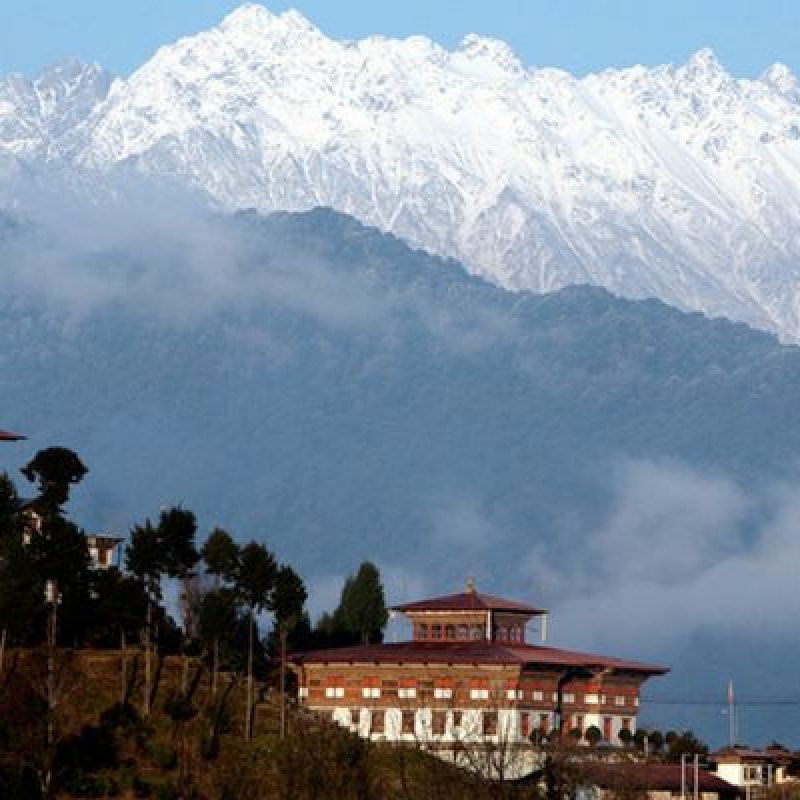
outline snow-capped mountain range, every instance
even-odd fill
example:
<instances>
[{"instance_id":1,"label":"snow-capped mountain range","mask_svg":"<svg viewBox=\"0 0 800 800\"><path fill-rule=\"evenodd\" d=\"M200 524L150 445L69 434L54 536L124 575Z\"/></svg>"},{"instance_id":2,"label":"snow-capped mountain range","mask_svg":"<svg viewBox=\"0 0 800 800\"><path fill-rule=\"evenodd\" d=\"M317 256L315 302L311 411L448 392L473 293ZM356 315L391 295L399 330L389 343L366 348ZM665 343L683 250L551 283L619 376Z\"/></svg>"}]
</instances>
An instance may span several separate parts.
<instances>
[{"instance_id":1,"label":"snow-capped mountain range","mask_svg":"<svg viewBox=\"0 0 800 800\"><path fill-rule=\"evenodd\" d=\"M100 67L65 62L32 81L17 75L0 78L0 176L56 171L91 187L121 173L167 176L202 192L223 209L296 210L329 205L432 252L459 258L470 270L508 288L548 291L570 284L593 283L627 297L656 296L673 305L740 320L800 341L800 84L786 67L776 64L756 80L733 78L706 49L679 66L633 67L576 78L561 70L523 66L506 43L471 34L452 52L423 37L394 40L376 36L359 41L332 41L295 11L276 15L255 4L242 6L213 29L166 46L127 79L111 79Z\"/></svg>"}]
</instances>

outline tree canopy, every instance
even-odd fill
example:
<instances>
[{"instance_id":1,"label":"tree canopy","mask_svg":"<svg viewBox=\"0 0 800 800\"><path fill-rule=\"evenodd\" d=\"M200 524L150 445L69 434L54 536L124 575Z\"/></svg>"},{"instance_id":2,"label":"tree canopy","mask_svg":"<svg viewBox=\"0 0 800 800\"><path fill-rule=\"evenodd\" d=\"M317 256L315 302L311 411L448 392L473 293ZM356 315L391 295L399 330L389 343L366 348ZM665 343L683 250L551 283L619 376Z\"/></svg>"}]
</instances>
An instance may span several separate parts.
<instances>
[{"instance_id":1,"label":"tree canopy","mask_svg":"<svg viewBox=\"0 0 800 800\"><path fill-rule=\"evenodd\" d=\"M343 587L339 606L334 613L334 628L342 630L364 643L382 642L383 632L388 620L388 612L379 570L373 563L366 561L360 565L356 575L348 578Z\"/></svg>"},{"instance_id":2,"label":"tree canopy","mask_svg":"<svg viewBox=\"0 0 800 800\"><path fill-rule=\"evenodd\" d=\"M254 611L263 611L271 606L277 573L277 565L271 552L262 544L252 541L241 549L236 582L237 591L244 604Z\"/></svg>"},{"instance_id":3,"label":"tree canopy","mask_svg":"<svg viewBox=\"0 0 800 800\"><path fill-rule=\"evenodd\" d=\"M147 519L143 524L134 526L130 533L130 543L126 549L125 562L127 570L147 585L149 591L160 598L160 579L164 568L163 563L164 557L161 539L158 529Z\"/></svg>"},{"instance_id":4,"label":"tree canopy","mask_svg":"<svg viewBox=\"0 0 800 800\"><path fill-rule=\"evenodd\" d=\"M231 581L235 579L239 564L239 547L232 537L225 529L215 528L209 535L201 551L202 557L206 565L207 572L219 580Z\"/></svg>"},{"instance_id":5,"label":"tree canopy","mask_svg":"<svg viewBox=\"0 0 800 800\"><path fill-rule=\"evenodd\" d=\"M52 509L59 509L67 503L71 486L80 482L88 472L87 468L76 454L68 448L53 446L37 452L32 460L25 466L21 468L21 472L29 481L38 485L40 503Z\"/></svg>"},{"instance_id":6,"label":"tree canopy","mask_svg":"<svg viewBox=\"0 0 800 800\"><path fill-rule=\"evenodd\" d=\"M197 528L196 518L193 512L178 507L174 507L160 512L158 530L158 537L162 551L162 562L163 568L167 575L174 578L185 578L193 569L201 557L196 549L195 540Z\"/></svg>"}]
</instances>

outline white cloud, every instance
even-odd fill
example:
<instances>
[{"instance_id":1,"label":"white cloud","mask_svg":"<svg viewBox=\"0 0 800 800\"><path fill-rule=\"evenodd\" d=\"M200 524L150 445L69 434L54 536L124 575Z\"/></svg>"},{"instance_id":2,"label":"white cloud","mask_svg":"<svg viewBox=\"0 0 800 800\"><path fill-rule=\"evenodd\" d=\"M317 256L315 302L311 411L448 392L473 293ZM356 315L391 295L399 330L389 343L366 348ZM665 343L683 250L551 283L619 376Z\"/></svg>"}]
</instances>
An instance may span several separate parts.
<instances>
[{"instance_id":1,"label":"white cloud","mask_svg":"<svg viewBox=\"0 0 800 800\"><path fill-rule=\"evenodd\" d=\"M615 475L615 502L607 520L569 550L568 557L556 557L537 546L528 556L527 570L535 586L547 586L553 613L553 631L559 644L616 650L621 653L665 656L679 652L697 631L713 629L746 640L800 632L800 618L787 612L787 601L795 590L797 566L800 562L800 537L795 534L800 513L800 487L778 487L757 495L722 477L706 475L675 463L626 462Z\"/></svg>"}]
</instances>

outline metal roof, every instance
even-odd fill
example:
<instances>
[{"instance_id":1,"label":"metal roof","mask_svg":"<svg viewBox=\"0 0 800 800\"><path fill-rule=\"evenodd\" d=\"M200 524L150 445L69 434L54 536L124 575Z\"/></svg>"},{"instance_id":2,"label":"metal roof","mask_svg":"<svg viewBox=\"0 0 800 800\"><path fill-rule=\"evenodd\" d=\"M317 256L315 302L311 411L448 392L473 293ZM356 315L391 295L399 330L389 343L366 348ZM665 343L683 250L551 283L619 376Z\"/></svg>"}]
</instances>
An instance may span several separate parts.
<instances>
[{"instance_id":1,"label":"metal roof","mask_svg":"<svg viewBox=\"0 0 800 800\"><path fill-rule=\"evenodd\" d=\"M669 672L668 668L620 659L541 646L480 640L476 641L412 641L400 643L366 645L329 649L293 654L292 659L298 663L366 663L383 664L414 663L453 664L457 663L532 666L567 668L606 669L649 675L661 675Z\"/></svg>"},{"instance_id":2,"label":"metal roof","mask_svg":"<svg viewBox=\"0 0 800 800\"><path fill-rule=\"evenodd\" d=\"M726 747L709 754L708 759L715 763L725 763L751 761L770 761L779 762L784 761L788 763L793 759L792 753L783 749L775 748L767 748L762 750L758 750L739 746L734 747Z\"/></svg>"},{"instance_id":3,"label":"metal roof","mask_svg":"<svg viewBox=\"0 0 800 800\"><path fill-rule=\"evenodd\" d=\"M536 608L514 601L472 591L467 591L460 593L421 600L395 606L392 610L404 613L430 611L493 611L522 613L530 615L540 615L548 613L546 609Z\"/></svg>"},{"instance_id":4,"label":"metal roof","mask_svg":"<svg viewBox=\"0 0 800 800\"><path fill-rule=\"evenodd\" d=\"M592 765L587 768L586 778L591 782L603 788L624 788L630 790L657 790L678 792L685 788L688 793L692 793L694 789L694 768L688 768L682 777L682 769L680 764L662 764L619 762ZM731 795L739 793L738 787L701 768L698 772L698 790L705 792L713 792Z\"/></svg>"}]
</instances>

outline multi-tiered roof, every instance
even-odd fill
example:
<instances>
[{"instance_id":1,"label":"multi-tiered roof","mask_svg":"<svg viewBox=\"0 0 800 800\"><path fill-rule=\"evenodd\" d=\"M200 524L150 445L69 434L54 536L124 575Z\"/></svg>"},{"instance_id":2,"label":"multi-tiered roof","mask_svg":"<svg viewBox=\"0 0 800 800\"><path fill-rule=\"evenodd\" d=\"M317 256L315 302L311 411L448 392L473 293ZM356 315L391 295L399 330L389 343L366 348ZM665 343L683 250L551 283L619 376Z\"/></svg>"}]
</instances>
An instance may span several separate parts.
<instances>
[{"instance_id":1,"label":"multi-tiered roof","mask_svg":"<svg viewBox=\"0 0 800 800\"><path fill-rule=\"evenodd\" d=\"M531 644L526 642L526 625L533 618L547 619L548 610L478 592L470 582L465 592L402 604L390 609L409 618L413 627L413 639L398 643L370 644L296 654L295 660L302 663L445 664L478 664L580 670L630 675L642 678L667 673L667 668L621 659L555 648L542 644Z\"/></svg>"}]
</instances>

